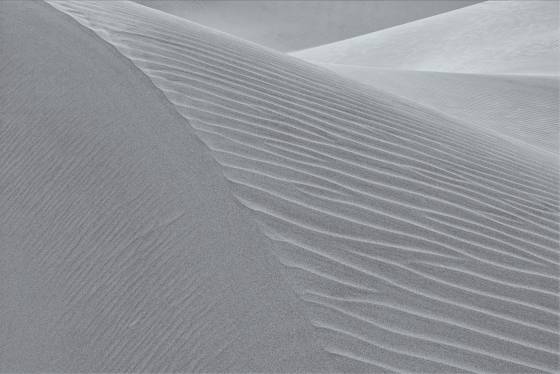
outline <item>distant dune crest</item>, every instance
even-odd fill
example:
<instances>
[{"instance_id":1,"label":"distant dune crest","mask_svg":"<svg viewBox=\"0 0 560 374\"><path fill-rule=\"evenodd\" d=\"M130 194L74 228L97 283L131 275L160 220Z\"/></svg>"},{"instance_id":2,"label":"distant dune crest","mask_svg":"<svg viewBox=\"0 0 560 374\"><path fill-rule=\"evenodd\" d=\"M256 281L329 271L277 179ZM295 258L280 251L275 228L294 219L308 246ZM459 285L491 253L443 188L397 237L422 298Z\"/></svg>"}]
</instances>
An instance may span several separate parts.
<instances>
[{"instance_id":1,"label":"distant dune crest","mask_svg":"<svg viewBox=\"0 0 560 374\"><path fill-rule=\"evenodd\" d=\"M537 1L488 1L376 32L294 53L297 57L316 62L411 70L419 70L460 73L550 75L558 76L560 60L559 52L560 44L559 3L555 1Z\"/></svg>"}]
</instances>

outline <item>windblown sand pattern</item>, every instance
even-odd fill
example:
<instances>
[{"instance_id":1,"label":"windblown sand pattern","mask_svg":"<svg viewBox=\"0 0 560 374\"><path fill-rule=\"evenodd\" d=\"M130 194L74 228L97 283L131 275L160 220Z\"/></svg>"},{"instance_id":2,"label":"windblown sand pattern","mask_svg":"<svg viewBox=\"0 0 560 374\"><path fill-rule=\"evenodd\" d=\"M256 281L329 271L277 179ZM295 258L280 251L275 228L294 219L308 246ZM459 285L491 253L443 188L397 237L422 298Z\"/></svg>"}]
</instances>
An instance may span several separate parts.
<instances>
[{"instance_id":1,"label":"windblown sand pattern","mask_svg":"<svg viewBox=\"0 0 560 374\"><path fill-rule=\"evenodd\" d=\"M506 141L492 133L453 122L427 110L399 102L391 96L353 87L351 83L299 62L190 23L128 3L78 2L52 1L53 5L105 39L144 72L188 121L213 152L240 201L252 211L269 238L279 243L276 255L287 268L292 285L305 303L305 312L320 333L324 349L331 354L371 365L371 370L433 372L554 372L558 367L558 165L555 158Z\"/></svg>"},{"instance_id":2,"label":"windblown sand pattern","mask_svg":"<svg viewBox=\"0 0 560 374\"><path fill-rule=\"evenodd\" d=\"M183 166L189 173L167 185L156 178L128 204L112 207L114 224L125 222L118 215L132 216L131 227L115 227L98 246L109 245L118 233L143 232L141 238L131 234L129 245L141 245L145 254L128 273L127 250L72 252L54 259L44 247L41 262L68 262L72 271L62 283L75 285L66 290L69 302L86 303L92 295L117 294L119 298L100 298L111 322L104 331L84 329L94 341L102 334L108 345L94 353L100 364L82 358L97 370L131 370L126 365L136 361L135 371L249 371L479 373L553 373L559 370L559 304L558 161L556 155L512 140L496 132L460 122L425 107L384 92L359 85L329 71L163 13L126 1L47 1L97 35L144 73L169 103L169 110L180 114L209 149L243 209L230 205L210 162L207 172L190 166L205 158L195 142L185 141L192 154L178 148L173 138L160 135L170 145L153 151L175 161L161 175L180 175ZM227 217L239 217L227 230L237 244L244 237L267 236L246 251L219 252L207 243L188 255L202 260L182 263L183 238L199 238L185 217L194 214L208 215L206 221L217 219L220 203ZM69 152L92 155L99 163L110 163L109 156L127 158L136 147L113 143L100 135L97 144L68 144ZM142 274L161 268L174 271L154 276L153 282L168 287L160 299L146 298ZM191 188L209 188L217 203L198 190L188 208L176 202L189 180L197 177ZM124 326L142 324L144 339L136 339ZM208 240L222 229L219 219L202 235ZM143 169L136 165L131 170L147 171L160 165L152 155ZM254 313L255 325L230 319ZM75 248L95 239L95 232L76 241ZM59 174L70 168L82 170L86 164L60 165ZM259 224L260 232L243 223L245 215ZM30 155L7 163L30 165ZM80 285L97 273L103 282ZM228 266L247 272L230 277ZM121 178L128 171L115 168L113 178ZM151 311L143 317L130 314L139 309ZM131 183L147 180L142 176L129 176ZM28 139L13 129L12 139ZM290 287L283 288L279 273L287 279ZM161 133L181 134L168 130L164 122ZM157 301L174 306L162 310ZM267 358L275 361L268 367L261 361ZM108 195L105 205L118 199ZM46 196L48 204L60 197ZM113 270L105 273L102 263ZM269 248L275 256L265 257ZM33 143L23 142L31 151ZM251 285L260 290L251 294ZM234 306L236 314L226 314Z\"/></svg>"}]
</instances>

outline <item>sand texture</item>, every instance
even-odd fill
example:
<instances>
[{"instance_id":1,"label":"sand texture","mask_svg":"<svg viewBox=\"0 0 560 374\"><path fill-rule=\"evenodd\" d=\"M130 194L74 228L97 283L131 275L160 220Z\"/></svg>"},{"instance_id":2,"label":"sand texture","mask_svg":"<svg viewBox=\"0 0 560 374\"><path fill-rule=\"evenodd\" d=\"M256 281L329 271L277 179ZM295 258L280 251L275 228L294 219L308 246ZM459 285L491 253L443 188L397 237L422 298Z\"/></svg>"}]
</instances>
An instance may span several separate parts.
<instances>
[{"instance_id":1,"label":"sand texture","mask_svg":"<svg viewBox=\"0 0 560 374\"><path fill-rule=\"evenodd\" d=\"M1 372L174 372L553 373L559 371L559 307L558 158L546 119L537 124L539 134L523 129L524 118L538 118L535 112L516 117L506 129L480 125L476 116L441 110L430 102L436 91L423 103L382 85L372 88L327 69L129 1L5 1L1 3L3 50L0 103L8 110L0 126L0 248L2 253L0 291ZM550 101L555 98L544 78L530 87L539 98ZM449 68L488 66L491 57L484 57L479 65L450 58ZM507 66L510 73L525 71L529 60L521 58ZM455 74L448 80L435 77L453 93ZM542 71L550 72L552 62L543 58ZM475 76L470 87L475 91L480 86Z\"/></svg>"}]
</instances>

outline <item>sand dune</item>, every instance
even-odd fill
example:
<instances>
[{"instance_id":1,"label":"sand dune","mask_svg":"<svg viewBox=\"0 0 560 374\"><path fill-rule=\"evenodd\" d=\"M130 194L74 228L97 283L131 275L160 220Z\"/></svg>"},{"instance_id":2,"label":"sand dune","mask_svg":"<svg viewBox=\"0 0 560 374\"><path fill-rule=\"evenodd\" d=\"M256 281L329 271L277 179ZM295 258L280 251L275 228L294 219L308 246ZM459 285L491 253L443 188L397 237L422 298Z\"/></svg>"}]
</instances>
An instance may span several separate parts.
<instances>
[{"instance_id":1,"label":"sand dune","mask_svg":"<svg viewBox=\"0 0 560 374\"><path fill-rule=\"evenodd\" d=\"M557 76L494 75L482 74L467 74L398 70L335 64L321 64L325 67L354 80L391 93L416 103L430 107L460 121L475 125L496 132L513 140L548 152L557 153L559 148L560 127L559 122L560 82Z\"/></svg>"},{"instance_id":2,"label":"sand dune","mask_svg":"<svg viewBox=\"0 0 560 374\"><path fill-rule=\"evenodd\" d=\"M269 0L265 1L245 0L179 1L175 0L135 0L135 2L175 15L206 26L214 28L280 51L293 51L333 42L400 24L480 2L475 0L415 0L414 3L399 1L373 1L351 0L326 1L318 0Z\"/></svg>"},{"instance_id":3,"label":"sand dune","mask_svg":"<svg viewBox=\"0 0 560 374\"><path fill-rule=\"evenodd\" d=\"M489 1L445 13L376 32L294 53L297 57L316 62L378 67L396 69L489 74L495 73L506 74L558 75L558 66L560 66L559 40L560 36L559 5L557 1Z\"/></svg>"},{"instance_id":4,"label":"sand dune","mask_svg":"<svg viewBox=\"0 0 560 374\"><path fill-rule=\"evenodd\" d=\"M432 373L471 372L554 372L559 369L558 292L558 159L553 155L509 140L382 91L370 89L321 68L129 1L48 1L54 8L31 2L2 3L9 57L1 76L10 119L2 125L0 168L0 232L4 236L2 293L8 295L7 327L3 371L412 372Z\"/></svg>"}]
</instances>

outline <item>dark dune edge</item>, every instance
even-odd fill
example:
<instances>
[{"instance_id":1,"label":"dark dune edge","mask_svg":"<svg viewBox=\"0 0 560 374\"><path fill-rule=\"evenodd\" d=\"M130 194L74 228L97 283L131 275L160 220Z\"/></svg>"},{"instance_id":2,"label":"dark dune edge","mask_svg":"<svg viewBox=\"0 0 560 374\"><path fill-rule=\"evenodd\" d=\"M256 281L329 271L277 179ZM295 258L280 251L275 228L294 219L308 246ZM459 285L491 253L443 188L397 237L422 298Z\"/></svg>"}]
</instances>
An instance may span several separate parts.
<instances>
[{"instance_id":1,"label":"dark dune edge","mask_svg":"<svg viewBox=\"0 0 560 374\"><path fill-rule=\"evenodd\" d=\"M182 116L178 114L144 75L106 43L42 1L0 1L2 57L0 68L0 104L3 109L0 135L0 373L165 372L316 372L337 371L319 344L300 302L282 276L283 270L271 253L274 244L259 231L246 210L234 199L219 166Z\"/></svg>"},{"instance_id":2,"label":"dark dune edge","mask_svg":"<svg viewBox=\"0 0 560 374\"><path fill-rule=\"evenodd\" d=\"M213 153L239 199L262 224L262 230L277 244L273 249L284 267L324 348L338 371L395 372L553 372L558 369L558 161L445 119L430 111L400 102L380 92L363 90L332 74L201 27L126 2L50 2L110 43L144 72L194 128ZM96 358L107 356L115 360L105 363L111 370L126 369L127 359L163 365L177 356L191 372L220 363L216 371L248 370L238 360L262 345L243 346L243 341L234 341L224 349L233 367L207 355L206 347L174 346L164 334L158 344L140 339L131 351L127 340L119 351L104 347ZM240 246L232 253L220 250L210 262L202 262L198 273L183 272L195 284L213 261L223 264L206 277L216 288L199 290L198 296L211 299L224 296L219 287L246 278L245 299L229 296L241 312L260 306L262 320L273 320L283 302L264 306L251 293L249 271L262 275L267 270L243 262L262 255L260 247L248 253ZM185 186L205 182L210 163L192 162L194 143L178 144L185 134L172 132L164 140L176 145L175 174L187 167L200 170L175 181L176 193L167 193L158 173L152 177L160 197L144 208L146 212L178 206L173 198L199 206L198 215L210 204L217 215L226 203L238 218L231 221L234 238L258 238L258 233L243 225L245 213L228 204L228 191L223 191L222 199L201 207L185 197ZM195 319L169 318L179 330L188 322L191 329L217 328L198 332L197 337L215 338L224 332L214 323L231 304L210 304ZM271 331L253 330L249 337L276 341L260 358L278 359L277 349L293 346L292 335L282 342ZM305 340L310 331L294 328L303 341L274 367L290 373L290 353L310 346ZM133 274L151 270L173 283L177 272L160 275L149 255ZM142 239L148 253L175 263L168 250ZM160 143L150 138L159 132L162 114L154 113L145 142ZM284 300L273 273L267 301ZM316 364L323 363L323 352L314 350L295 363L317 358ZM165 226L175 218L167 211L154 218ZM146 173L160 166L154 158L137 171ZM180 283L167 300L186 297ZM118 334L124 324L118 320L104 332ZM129 146L115 157L136 159ZM138 338L153 338L154 328L138 332ZM130 310L137 310L138 294L131 294ZM177 227L189 227L189 219L177 217ZM200 187L200 197L207 193L204 187L222 185L211 181ZM74 262L93 258L74 252ZM138 131L136 124L127 130L125 140ZM127 309L109 309L124 319ZM13 219L30 211L22 210L6 216ZM50 212L41 203L41 199L32 208ZM223 225L214 225L212 234L223 232ZM47 227L43 231L55 238L60 237ZM13 229L17 219L2 227ZM152 314L165 322L166 314ZM32 183L33 170L24 176ZM132 288L139 282L130 277ZM228 267L240 260L240 267ZM99 314L107 309L100 303Z\"/></svg>"}]
</instances>

